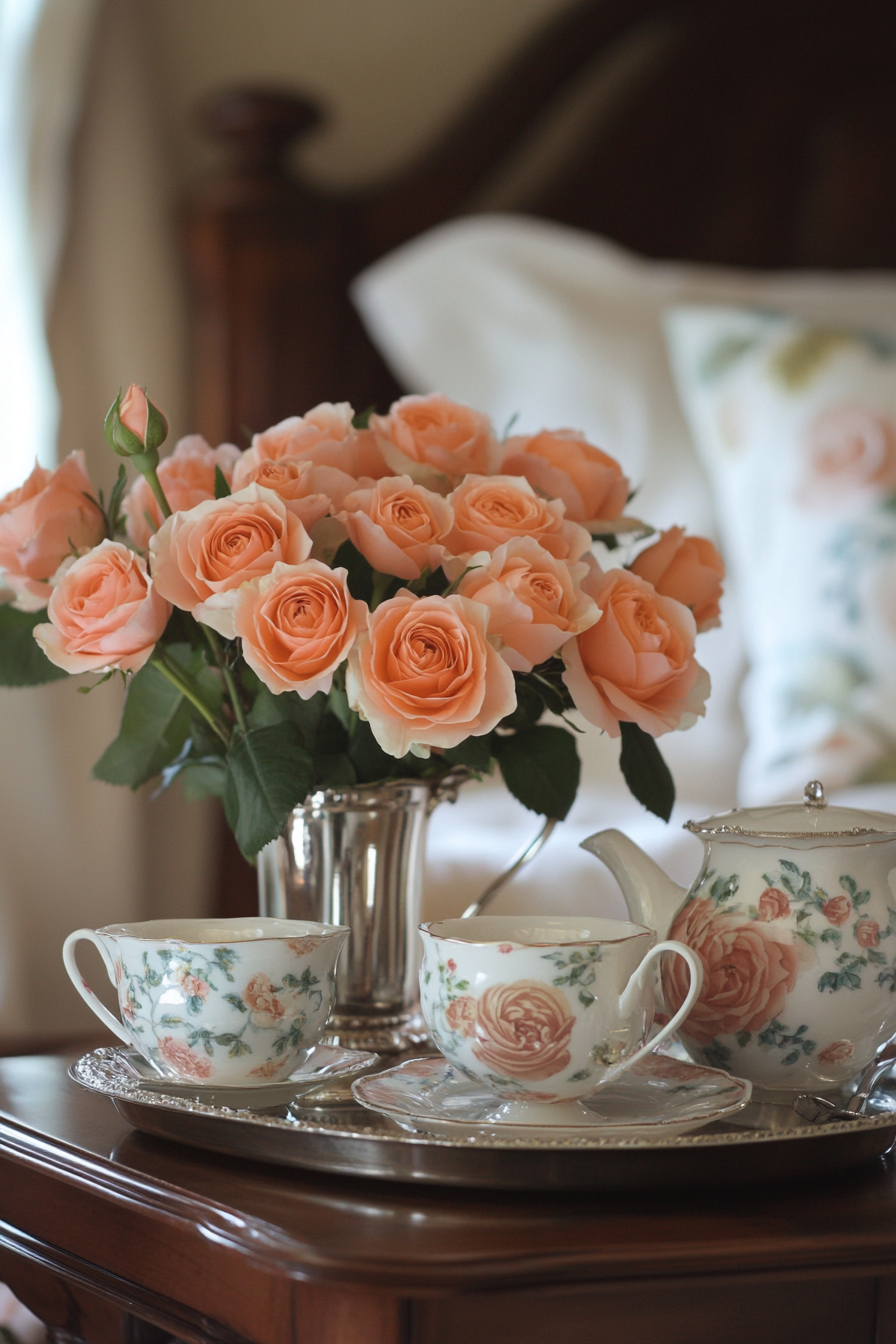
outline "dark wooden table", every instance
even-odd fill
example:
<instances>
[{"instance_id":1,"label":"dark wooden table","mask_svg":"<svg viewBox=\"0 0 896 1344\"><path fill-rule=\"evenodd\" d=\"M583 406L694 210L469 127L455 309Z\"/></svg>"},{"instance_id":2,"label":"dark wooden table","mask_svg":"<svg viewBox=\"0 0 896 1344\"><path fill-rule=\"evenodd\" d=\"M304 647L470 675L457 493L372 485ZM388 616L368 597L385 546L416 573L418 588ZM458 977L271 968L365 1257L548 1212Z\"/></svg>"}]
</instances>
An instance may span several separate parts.
<instances>
[{"instance_id":1,"label":"dark wooden table","mask_svg":"<svg viewBox=\"0 0 896 1344\"><path fill-rule=\"evenodd\" d=\"M896 1171L890 1159L812 1183L621 1196L497 1194L331 1178L211 1156L133 1132L104 1098L83 1091L66 1077L66 1060L49 1056L0 1060L0 1277L50 1326L50 1339L105 1344L155 1344L172 1334L182 1339L291 1344L592 1344L896 1344Z\"/></svg>"}]
</instances>

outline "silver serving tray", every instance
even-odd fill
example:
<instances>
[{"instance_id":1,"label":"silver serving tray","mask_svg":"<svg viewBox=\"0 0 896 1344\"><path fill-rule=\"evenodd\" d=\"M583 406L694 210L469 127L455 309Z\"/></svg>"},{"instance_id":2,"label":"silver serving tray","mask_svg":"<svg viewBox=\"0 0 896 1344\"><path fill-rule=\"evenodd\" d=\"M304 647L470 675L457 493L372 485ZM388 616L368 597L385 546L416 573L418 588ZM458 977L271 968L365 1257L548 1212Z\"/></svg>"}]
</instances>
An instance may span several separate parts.
<instances>
[{"instance_id":1,"label":"silver serving tray","mask_svg":"<svg viewBox=\"0 0 896 1344\"><path fill-rule=\"evenodd\" d=\"M102 1048L83 1056L68 1072L83 1087L108 1097L125 1119L143 1133L229 1156L349 1176L474 1187L565 1190L590 1188L604 1191L799 1179L880 1159L896 1141L896 1097L884 1093L876 1104L887 1108L859 1119L811 1126L803 1123L787 1105L751 1104L735 1118L677 1138L636 1139L616 1138L498 1139L486 1137L463 1141L423 1136L402 1130L394 1121L361 1108L353 1099L347 1084L325 1084L287 1106L238 1110L142 1089L117 1048Z\"/></svg>"}]
</instances>

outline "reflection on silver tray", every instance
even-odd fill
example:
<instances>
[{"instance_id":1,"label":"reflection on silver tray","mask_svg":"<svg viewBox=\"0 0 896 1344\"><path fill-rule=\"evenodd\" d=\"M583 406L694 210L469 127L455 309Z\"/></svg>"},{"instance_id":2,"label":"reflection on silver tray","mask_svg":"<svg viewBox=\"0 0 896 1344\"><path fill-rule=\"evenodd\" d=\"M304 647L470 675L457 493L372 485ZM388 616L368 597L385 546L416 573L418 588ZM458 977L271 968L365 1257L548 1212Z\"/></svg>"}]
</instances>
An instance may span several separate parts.
<instances>
[{"instance_id":1,"label":"reflection on silver tray","mask_svg":"<svg viewBox=\"0 0 896 1344\"><path fill-rule=\"evenodd\" d=\"M182 1097L196 1103L232 1110L272 1108L288 1105L294 1098L320 1086L324 1080L353 1076L373 1063L378 1057L370 1052L353 1050L337 1045L319 1044L303 1052L289 1077L278 1081L243 1085L225 1085L179 1082L160 1077L137 1051L116 1049L117 1060L136 1082L140 1089L161 1095Z\"/></svg>"},{"instance_id":2,"label":"reflection on silver tray","mask_svg":"<svg viewBox=\"0 0 896 1344\"><path fill-rule=\"evenodd\" d=\"M501 1117L502 1100L491 1091L462 1075L442 1057L418 1058L359 1080L351 1086L354 1097L368 1109L390 1117L404 1128L420 1133L458 1139L503 1138L650 1138L678 1136L732 1116L744 1109L751 1095L751 1083L719 1070L658 1054L650 1054L582 1104L568 1103L550 1107L552 1124L522 1119L515 1122Z\"/></svg>"},{"instance_id":3,"label":"reflection on silver tray","mask_svg":"<svg viewBox=\"0 0 896 1344\"><path fill-rule=\"evenodd\" d=\"M122 1116L142 1132L209 1151L317 1171L384 1179L512 1189L591 1189L616 1190L793 1179L850 1167L883 1156L896 1140L896 1108L854 1120L814 1126L803 1125L788 1107L763 1107L760 1128L749 1105L735 1119L675 1138L561 1138L541 1139L483 1138L459 1140L427 1137L405 1131L393 1121L352 1103L316 1108L305 1103L277 1111L235 1110L145 1090L124 1067L121 1050L106 1047L84 1056L69 1071L76 1082L111 1099Z\"/></svg>"}]
</instances>

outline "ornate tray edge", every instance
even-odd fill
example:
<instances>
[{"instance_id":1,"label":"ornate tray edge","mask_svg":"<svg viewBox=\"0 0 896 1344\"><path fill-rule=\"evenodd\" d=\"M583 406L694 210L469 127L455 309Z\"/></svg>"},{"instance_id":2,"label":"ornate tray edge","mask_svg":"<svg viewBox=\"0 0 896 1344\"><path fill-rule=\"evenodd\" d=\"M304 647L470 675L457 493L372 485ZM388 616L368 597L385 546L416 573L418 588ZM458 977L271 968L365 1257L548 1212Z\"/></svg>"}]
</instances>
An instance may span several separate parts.
<instances>
[{"instance_id":1,"label":"ornate tray edge","mask_svg":"<svg viewBox=\"0 0 896 1344\"><path fill-rule=\"evenodd\" d=\"M255 1111L216 1107L185 1098L143 1090L137 1081L126 1075L118 1061L119 1051L114 1047L103 1047L80 1058L68 1070L73 1080L83 1087L115 1100L165 1111L200 1115L258 1128L279 1130L294 1134L305 1133L342 1139L360 1138L367 1142L407 1145L469 1151L472 1141L411 1133L395 1125L394 1131L384 1132L372 1126L346 1126L310 1119L290 1119ZM672 1150L727 1147L740 1148L785 1141L828 1138L840 1135L892 1130L891 1143L896 1140L896 1111L853 1120L776 1130L743 1128L711 1133L701 1131L670 1138L581 1138L552 1140L484 1138L475 1142L477 1150L593 1151L604 1152Z\"/></svg>"}]
</instances>

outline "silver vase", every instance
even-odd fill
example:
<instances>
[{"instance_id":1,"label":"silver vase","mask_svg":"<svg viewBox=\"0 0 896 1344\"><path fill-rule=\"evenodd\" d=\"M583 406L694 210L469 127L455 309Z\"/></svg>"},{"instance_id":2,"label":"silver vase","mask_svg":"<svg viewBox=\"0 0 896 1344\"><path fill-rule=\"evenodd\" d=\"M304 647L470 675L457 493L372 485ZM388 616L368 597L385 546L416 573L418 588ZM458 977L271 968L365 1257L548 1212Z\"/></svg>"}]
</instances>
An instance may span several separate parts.
<instances>
[{"instance_id":1,"label":"silver vase","mask_svg":"<svg viewBox=\"0 0 896 1344\"><path fill-rule=\"evenodd\" d=\"M259 906L261 915L347 925L352 934L340 958L337 973L337 999L324 1041L391 1055L428 1042L428 1034L418 1007L418 926L423 887L426 830L429 814L442 799L454 800L465 774L433 784L422 781L399 781L316 792L294 810L283 834L261 851L258 862Z\"/></svg>"}]
</instances>

